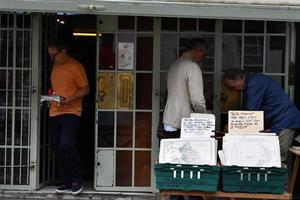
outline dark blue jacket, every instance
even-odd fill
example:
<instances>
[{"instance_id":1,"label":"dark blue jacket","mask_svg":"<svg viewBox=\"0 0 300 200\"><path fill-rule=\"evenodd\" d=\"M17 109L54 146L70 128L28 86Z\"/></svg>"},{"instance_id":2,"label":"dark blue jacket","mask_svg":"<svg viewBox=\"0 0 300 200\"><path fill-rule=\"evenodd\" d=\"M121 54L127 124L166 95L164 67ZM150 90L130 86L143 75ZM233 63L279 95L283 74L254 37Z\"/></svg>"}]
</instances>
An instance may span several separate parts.
<instances>
[{"instance_id":1,"label":"dark blue jacket","mask_svg":"<svg viewBox=\"0 0 300 200\"><path fill-rule=\"evenodd\" d=\"M245 92L247 100L247 109L249 110L264 111L265 129L267 124L272 130L272 132L279 133L282 129L289 128L300 128L300 113L294 104L290 100L281 87L277 82L270 77L262 74L257 74L253 75L246 76L246 83Z\"/></svg>"}]
</instances>

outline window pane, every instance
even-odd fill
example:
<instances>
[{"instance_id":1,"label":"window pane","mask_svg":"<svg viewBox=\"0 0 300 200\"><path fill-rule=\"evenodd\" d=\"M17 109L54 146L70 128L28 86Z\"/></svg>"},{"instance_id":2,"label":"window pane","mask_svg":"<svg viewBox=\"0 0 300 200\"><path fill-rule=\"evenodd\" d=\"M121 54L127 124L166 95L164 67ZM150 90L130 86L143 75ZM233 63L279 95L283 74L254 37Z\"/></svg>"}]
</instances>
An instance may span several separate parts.
<instances>
[{"instance_id":1,"label":"window pane","mask_svg":"<svg viewBox=\"0 0 300 200\"><path fill-rule=\"evenodd\" d=\"M100 72L98 78L98 108L101 109L114 109L115 107L115 74L113 71L112 73L108 72Z\"/></svg>"},{"instance_id":2,"label":"window pane","mask_svg":"<svg viewBox=\"0 0 300 200\"><path fill-rule=\"evenodd\" d=\"M269 21L271 22L267 22L267 33L286 33L286 22L277 22Z\"/></svg>"},{"instance_id":3,"label":"window pane","mask_svg":"<svg viewBox=\"0 0 300 200\"><path fill-rule=\"evenodd\" d=\"M117 147L132 147L132 143L133 139L132 135L133 129L133 113L131 112L118 112L117 115Z\"/></svg>"},{"instance_id":4,"label":"window pane","mask_svg":"<svg viewBox=\"0 0 300 200\"><path fill-rule=\"evenodd\" d=\"M161 73L160 74L160 109L164 109L166 103L167 97L167 72L163 72Z\"/></svg>"},{"instance_id":5,"label":"window pane","mask_svg":"<svg viewBox=\"0 0 300 200\"><path fill-rule=\"evenodd\" d=\"M30 28L31 26L31 16L29 15L24 15L24 28Z\"/></svg>"},{"instance_id":6,"label":"window pane","mask_svg":"<svg viewBox=\"0 0 300 200\"><path fill-rule=\"evenodd\" d=\"M214 92L214 78L213 74L203 74L204 93L204 95L206 102L206 106L207 110L211 110L212 112L213 108Z\"/></svg>"},{"instance_id":7,"label":"window pane","mask_svg":"<svg viewBox=\"0 0 300 200\"><path fill-rule=\"evenodd\" d=\"M211 19L199 19L198 25L199 25L198 27L199 31L214 32L215 30L215 20Z\"/></svg>"},{"instance_id":8,"label":"window pane","mask_svg":"<svg viewBox=\"0 0 300 200\"><path fill-rule=\"evenodd\" d=\"M7 126L7 136L6 136L7 138L6 143L9 145L13 144L12 143L12 122L13 118L12 113L12 109L7 109L7 122L6 120Z\"/></svg>"},{"instance_id":9,"label":"window pane","mask_svg":"<svg viewBox=\"0 0 300 200\"><path fill-rule=\"evenodd\" d=\"M17 16L17 21L16 19L17 24L17 28L24 28L24 20L23 22L24 18L23 20L23 15L17 15L16 18Z\"/></svg>"},{"instance_id":10,"label":"window pane","mask_svg":"<svg viewBox=\"0 0 300 200\"><path fill-rule=\"evenodd\" d=\"M215 41L214 36L210 36L206 35L207 36L204 36L205 43L206 43L208 47L207 50L207 55L203 62L202 66L202 71L207 72L213 72L214 70L214 49Z\"/></svg>"},{"instance_id":11,"label":"window pane","mask_svg":"<svg viewBox=\"0 0 300 200\"><path fill-rule=\"evenodd\" d=\"M132 16L119 16L118 19L118 26L119 30L133 30L134 28L134 17Z\"/></svg>"},{"instance_id":12,"label":"window pane","mask_svg":"<svg viewBox=\"0 0 300 200\"><path fill-rule=\"evenodd\" d=\"M177 31L177 27L178 25L177 23L178 19L176 18L161 18L161 30L164 31Z\"/></svg>"},{"instance_id":13,"label":"window pane","mask_svg":"<svg viewBox=\"0 0 300 200\"><path fill-rule=\"evenodd\" d=\"M31 72L27 70L24 70L23 73L23 106L25 107L29 107L30 105L30 101L31 93L30 88L31 90Z\"/></svg>"},{"instance_id":14,"label":"window pane","mask_svg":"<svg viewBox=\"0 0 300 200\"><path fill-rule=\"evenodd\" d=\"M5 161L4 163L5 155L5 148L0 148L0 166L4 166L4 165Z\"/></svg>"},{"instance_id":15,"label":"window pane","mask_svg":"<svg viewBox=\"0 0 300 200\"><path fill-rule=\"evenodd\" d=\"M13 58L13 53L10 52L13 52L13 47L14 45L13 40L14 42L13 35L13 31L8 31L8 54L7 53L8 57L8 61L7 65L8 63L7 67L11 67L12 69L13 65L13 61L14 57Z\"/></svg>"},{"instance_id":16,"label":"window pane","mask_svg":"<svg viewBox=\"0 0 300 200\"><path fill-rule=\"evenodd\" d=\"M137 31L153 31L153 17L137 17Z\"/></svg>"},{"instance_id":17,"label":"window pane","mask_svg":"<svg viewBox=\"0 0 300 200\"><path fill-rule=\"evenodd\" d=\"M245 36L244 53L244 69L248 72L259 73L263 71L263 47L264 45L263 36Z\"/></svg>"},{"instance_id":18,"label":"window pane","mask_svg":"<svg viewBox=\"0 0 300 200\"><path fill-rule=\"evenodd\" d=\"M11 184L11 180L12 168L10 167L6 167L6 177L5 184Z\"/></svg>"},{"instance_id":19,"label":"window pane","mask_svg":"<svg viewBox=\"0 0 300 200\"><path fill-rule=\"evenodd\" d=\"M173 34L161 34L161 70L165 70L169 69L170 65L176 60L177 56L177 35Z\"/></svg>"},{"instance_id":20,"label":"window pane","mask_svg":"<svg viewBox=\"0 0 300 200\"><path fill-rule=\"evenodd\" d=\"M284 77L282 76L272 76L273 79L278 82L278 83L284 90Z\"/></svg>"},{"instance_id":21,"label":"window pane","mask_svg":"<svg viewBox=\"0 0 300 200\"><path fill-rule=\"evenodd\" d=\"M245 33L264 33L264 21L245 21Z\"/></svg>"},{"instance_id":22,"label":"window pane","mask_svg":"<svg viewBox=\"0 0 300 200\"><path fill-rule=\"evenodd\" d=\"M6 137L5 139L6 127L6 110L4 109L0 109L0 145L4 145L5 143Z\"/></svg>"},{"instance_id":23,"label":"window pane","mask_svg":"<svg viewBox=\"0 0 300 200\"><path fill-rule=\"evenodd\" d=\"M1 91L0 89L0 106L6 106L6 96L7 92L5 91Z\"/></svg>"},{"instance_id":24,"label":"window pane","mask_svg":"<svg viewBox=\"0 0 300 200\"><path fill-rule=\"evenodd\" d=\"M22 149L22 161L21 165L28 165L28 159L29 161L28 156L29 154L28 153L29 149Z\"/></svg>"},{"instance_id":25,"label":"window pane","mask_svg":"<svg viewBox=\"0 0 300 200\"><path fill-rule=\"evenodd\" d=\"M134 75L131 73L118 73L118 97L117 95L118 101L118 108L121 109L132 109L133 107L133 97L134 99L133 85Z\"/></svg>"},{"instance_id":26,"label":"window pane","mask_svg":"<svg viewBox=\"0 0 300 200\"><path fill-rule=\"evenodd\" d=\"M240 36L223 36L222 53L222 69L226 69L233 68L241 67L241 48L242 40Z\"/></svg>"},{"instance_id":27,"label":"window pane","mask_svg":"<svg viewBox=\"0 0 300 200\"><path fill-rule=\"evenodd\" d=\"M28 109L24 109L23 112L22 121L23 119L22 124L22 145L26 146L29 145L30 135L29 135L30 133L30 129L29 131L30 125L30 110Z\"/></svg>"},{"instance_id":28,"label":"window pane","mask_svg":"<svg viewBox=\"0 0 300 200\"><path fill-rule=\"evenodd\" d=\"M116 154L116 186L131 186L132 184L132 152L130 151L117 151Z\"/></svg>"},{"instance_id":29,"label":"window pane","mask_svg":"<svg viewBox=\"0 0 300 200\"><path fill-rule=\"evenodd\" d=\"M139 70L152 70L153 66L153 37L149 36L139 36L137 39L137 62L136 69Z\"/></svg>"},{"instance_id":30,"label":"window pane","mask_svg":"<svg viewBox=\"0 0 300 200\"><path fill-rule=\"evenodd\" d=\"M7 38L8 40L7 36L8 37L7 35L8 31L4 30L0 30L0 38L1 36L0 45L0 67L7 67L7 47L8 43Z\"/></svg>"},{"instance_id":31,"label":"window pane","mask_svg":"<svg viewBox=\"0 0 300 200\"><path fill-rule=\"evenodd\" d=\"M269 36L267 37L266 46L266 72L273 73L285 73L285 69L284 71L285 65L285 37L283 36Z\"/></svg>"},{"instance_id":32,"label":"window pane","mask_svg":"<svg viewBox=\"0 0 300 200\"><path fill-rule=\"evenodd\" d=\"M151 148L151 144L152 136L151 138L152 132L152 114L151 112L145 113L147 112L137 112L136 115L136 121L135 126L136 124L135 143L135 147L138 148Z\"/></svg>"},{"instance_id":33,"label":"window pane","mask_svg":"<svg viewBox=\"0 0 300 200\"><path fill-rule=\"evenodd\" d=\"M18 167L13 167L13 184L15 185L19 185L20 183L19 177L20 175L20 168Z\"/></svg>"},{"instance_id":34,"label":"window pane","mask_svg":"<svg viewBox=\"0 0 300 200\"><path fill-rule=\"evenodd\" d=\"M181 32L186 31L196 31L196 19L188 18L181 18L180 21L180 30Z\"/></svg>"},{"instance_id":35,"label":"window pane","mask_svg":"<svg viewBox=\"0 0 300 200\"><path fill-rule=\"evenodd\" d=\"M31 65L31 39L31 35L30 31L24 31L24 54L23 67L26 68L31 68L30 63Z\"/></svg>"},{"instance_id":36,"label":"window pane","mask_svg":"<svg viewBox=\"0 0 300 200\"><path fill-rule=\"evenodd\" d=\"M20 184L26 185L24 184L28 185L29 183L29 175L28 177L29 172L28 174L29 168L27 167L22 167L21 170L21 183Z\"/></svg>"},{"instance_id":37,"label":"window pane","mask_svg":"<svg viewBox=\"0 0 300 200\"><path fill-rule=\"evenodd\" d=\"M100 38L100 46L99 65L101 70L114 70L115 68L115 49L114 38L114 34L102 34L102 36Z\"/></svg>"},{"instance_id":38,"label":"window pane","mask_svg":"<svg viewBox=\"0 0 300 200\"><path fill-rule=\"evenodd\" d=\"M21 143L21 124L22 126L21 122L22 118L21 120L21 111L20 109L16 109L15 112L15 123L14 138L14 144L16 145L20 145Z\"/></svg>"},{"instance_id":39,"label":"window pane","mask_svg":"<svg viewBox=\"0 0 300 200\"><path fill-rule=\"evenodd\" d=\"M114 112L98 112L98 147L114 147Z\"/></svg>"},{"instance_id":40,"label":"window pane","mask_svg":"<svg viewBox=\"0 0 300 200\"><path fill-rule=\"evenodd\" d=\"M24 57L23 44L21 43L25 42L23 38L23 36L24 32L22 31L17 31L16 36L16 42L17 40L16 45L16 67L23 67L22 62L23 64L23 58L24 60L23 55Z\"/></svg>"},{"instance_id":41,"label":"window pane","mask_svg":"<svg viewBox=\"0 0 300 200\"><path fill-rule=\"evenodd\" d=\"M136 109L152 109L152 74L137 73L136 76Z\"/></svg>"},{"instance_id":42,"label":"window pane","mask_svg":"<svg viewBox=\"0 0 300 200\"><path fill-rule=\"evenodd\" d=\"M142 186L146 187L151 185L151 152L149 151L136 151L135 154L135 186Z\"/></svg>"},{"instance_id":43,"label":"window pane","mask_svg":"<svg viewBox=\"0 0 300 200\"><path fill-rule=\"evenodd\" d=\"M21 157L20 152L20 148L14 148L14 163L12 164L16 165L20 165L20 155Z\"/></svg>"},{"instance_id":44,"label":"window pane","mask_svg":"<svg viewBox=\"0 0 300 200\"><path fill-rule=\"evenodd\" d=\"M4 169L2 166L0 169L0 184L4 184Z\"/></svg>"},{"instance_id":45,"label":"window pane","mask_svg":"<svg viewBox=\"0 0 300 200\"><path fill-rule=\"evenodd\" d=\"M226 33L241 33L242 31L242 21L234 20L223 20L223 32Z\"/></svg>"}]
</instances>

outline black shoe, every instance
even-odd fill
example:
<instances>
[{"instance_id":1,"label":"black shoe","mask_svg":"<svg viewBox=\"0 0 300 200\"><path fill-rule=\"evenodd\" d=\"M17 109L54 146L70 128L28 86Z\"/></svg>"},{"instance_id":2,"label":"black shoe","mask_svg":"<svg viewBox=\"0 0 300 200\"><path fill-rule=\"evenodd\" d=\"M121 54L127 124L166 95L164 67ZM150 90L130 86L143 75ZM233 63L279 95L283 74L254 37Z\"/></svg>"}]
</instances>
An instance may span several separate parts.
<instances>
[{"instance_id":1,"label":"black shoe","mask_svg":"<svg viewBox=\"0 0 300 200\"><path fill-rule=\"evenodd\" d=\"M82 190L83 188L81 184L79 183L73 183L72 186L72 194L75 195L79 194Z\"/></svg>"},{"instance_id":2,"label":"black shoe","mask_svg":"<svg viewBox=\"0 0 300 200\"><path fill-rule=\"evenodd\" d=\"M65 193L72 189L72 185L68 184L64 184L62 185L56 189L56 192L59 193Z\"/></svg>"}]
</instances>

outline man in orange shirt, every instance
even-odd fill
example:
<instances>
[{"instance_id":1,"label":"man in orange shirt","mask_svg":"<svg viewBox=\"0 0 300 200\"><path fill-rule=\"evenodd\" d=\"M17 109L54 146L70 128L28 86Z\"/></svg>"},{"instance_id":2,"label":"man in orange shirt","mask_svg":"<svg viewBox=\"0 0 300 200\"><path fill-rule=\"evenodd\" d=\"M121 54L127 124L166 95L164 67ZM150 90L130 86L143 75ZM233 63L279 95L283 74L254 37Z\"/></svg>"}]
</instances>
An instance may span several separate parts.
<instances>
[{"instance_id":1,"label":"man in orange shirt","mask_svg":"<svg viewBox=\"0 0 300 200\"><path fill-rule=\"evenodd\" d=\"M89 89L87 77L83 65L73 58L68 53L68 46L60 40L56 39L48 43L48 52L53 63L51 77L51 81L53 92L60 97L61 102L59 103L52 101L50 106L49 117L49 123L51 135L53 136L54 142L54 146L59 175L65 183L56 189L56 193L63 193L71 190L74 195L79 194L82 190L82 179L80 159L75 146L76 144L76 137L78 130L78 126L82 110L82 98L89 93Z\"/></svg>"}]
</instances>

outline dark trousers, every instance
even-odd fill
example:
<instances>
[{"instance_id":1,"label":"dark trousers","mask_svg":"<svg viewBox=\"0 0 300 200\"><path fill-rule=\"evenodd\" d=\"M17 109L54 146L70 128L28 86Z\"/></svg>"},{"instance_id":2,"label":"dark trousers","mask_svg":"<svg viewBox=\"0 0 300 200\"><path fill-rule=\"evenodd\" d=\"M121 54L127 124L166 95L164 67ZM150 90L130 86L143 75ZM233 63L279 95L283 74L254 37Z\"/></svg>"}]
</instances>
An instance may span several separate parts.
<instances>
[{"instance_id":1,"label":"dark trousers","mask_svg":"<svg viewBox=\"0 0 300 200\"><path fill-rule=\"evenodd\" d=\"M55 155L58 169L58 173L59 177L63 180L65 184L70 184L73 182L81 183L82 179L81 168L81 161L79 157L78 153L76 149L76 137L78 130L78 128L80 117L76 115L72 114L57 115L59 116L50 117L49 120L50 131L54 144Z\"/></svg>"}]
</instances>

